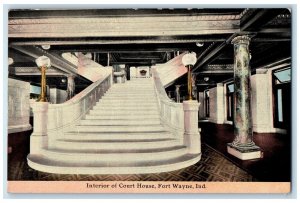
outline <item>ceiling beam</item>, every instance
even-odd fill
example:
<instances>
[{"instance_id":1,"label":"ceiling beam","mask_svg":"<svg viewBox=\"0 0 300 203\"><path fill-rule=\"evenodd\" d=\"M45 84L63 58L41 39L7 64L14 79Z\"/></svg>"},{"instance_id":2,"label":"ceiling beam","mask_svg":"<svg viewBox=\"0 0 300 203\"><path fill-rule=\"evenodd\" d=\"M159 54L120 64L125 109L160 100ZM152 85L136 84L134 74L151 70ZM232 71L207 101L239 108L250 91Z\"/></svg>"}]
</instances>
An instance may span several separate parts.
<instances>
[{"instance_id":1,"label":"ceiling beam","mask_svg":"<svg viewBox=\"0 0 300 203\"><path fill-rule=\"evenodd\" d=\"M198 59L197 62L193 68L192 72L195 73L199 68L208 63L212 61L218 56L225 46L226 46L231 43L232 39L238 35L243 33L244 32L253 25L257 26L258 21L261 27L262 26L266 23L273 19L277 16L282 12L282 9L273 9L275 10L269 9L245 9L245 10L241 19L241 24L240 31L233 34L225 41L223 42L218 46L214 48L212 47L209 49L210 51L207 55L202 57L202 59ZM251 13L248 16L247 13Z\"/></svg>"},{"instance_id":2,"label":"ceiling beam","mask_svg":"<svg viewBox=\"0 0 300 203\"><path fill-rule=\"evenodd\" d=\"M24 75L32 76L36 75L37 76L41 75L41 74L40 70L36 67L9 67L13 69L14 69L14 74L19 76ZM67 73L58 70L51 67L52 68L48 68L46 72L47 76L65 76L66 74Z\"/></svg>"},{"instance_id":3,"label":"ceiling beam","mask_svg":"<svg viewBox=\"0 0 300 203\"><path fill-rule=\"evenodd\" d=\"M65 37L69 38L76 37L116 37L121 36L125 37L174 36L199 35L220 34L230 34L239 31L239 15L213 15L207 14L205 15L189 14L179 16L153 16L149 15L144 17L134 16L123 18L113 16L105 17L90 17L88 18L79 16L75 17L45 18L35 18L33 19L27 16L16 18L10 16L8 21L8 34L9 38L58 38Z\"/></svg>"},{"instance_id":4,"label":"ceiling beam","mask_svg":"<svg viewBox=\"0 0 300 203\"><path fill-rule=\"evenodd\" d=\"M133 43L138 44L150 44L148 43L155 44L175 43L177 44L192 43L201 42L205 43L206 42L220 42L226 40L226 38L224 37L214 37L208 38L200 37L192 39L187 37L185 38L179 39L171 38L167 39L159 39L155 38L149 39L128 39L130 40L124 39L123 40L117 39L99 39L95 40L91 39L77 40L79 39L67 40L59 38L55 39L51 39L31 40L19 39L16 41L11 41L10 44L11 45L23 46L28 45L38 45L36 46L45 45L93 45L114 44L129 44Z\"/></svg>"},{"instance_id":5,"label":"ceiling beam","mask_svg":"<svg viewBox=\"0 0 300 203\"><path fill-rule=\"evenodd\" d=\"M11 46L11 48L12 48L35 59L43 55L49 57L52 66L58 69L66 74L71 74L82 79L86 81L90 81L88 80L77 73L77 67L74 65L68 62L61 57L59 55L50 53L45 50L44 50L41 48L33 46Z\"/></svg>"}]
</instances>

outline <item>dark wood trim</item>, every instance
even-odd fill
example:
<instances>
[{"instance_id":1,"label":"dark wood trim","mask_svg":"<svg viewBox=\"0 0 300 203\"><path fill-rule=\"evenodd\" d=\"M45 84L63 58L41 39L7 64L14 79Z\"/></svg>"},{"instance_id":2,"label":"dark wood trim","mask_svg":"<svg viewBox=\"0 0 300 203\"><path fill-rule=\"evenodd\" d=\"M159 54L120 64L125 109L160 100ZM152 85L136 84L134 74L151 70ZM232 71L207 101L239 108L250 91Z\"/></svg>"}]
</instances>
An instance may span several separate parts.
<instances>
[{"instance_id":1,"label":"dark wood trim","mask_svg":"<svg viewBox=\"0 0 300 203\"><path fill-rule=\"evenodd\" d=\"M234 92L229 92L229 90L228 86L234 84L234 82L229 82L231 83L227 83L226 86L226 98L227 104L226 106L227 110L226 108L227 112L227 120L229 121L233 121L233 117L234 113L233 115L234 105ZM231 107L231 115L229 115L229 107ZM229 98L231 98L231 102L229 102Z\"/></svg>"},{"instance_id":2,"label":"dark wood trim","mask_svg":"<svg viewBox=\"0 0 300 203\"><path fill-rule=\"evenodd\" d=\"M278 113L278 107L277 109L278 103L277 99L278 97L278 90L281 89L283 93L284 88L285 89L290 89L291 87L291 82L288 82L280 84L275 84L276 76L275 78L274 73L279 71L280 70L288 69L285 67L283 67L278 69L272 70L272 95L273 113L273 124L274 128L278 128L287 129L290 124L290 120L286 120L287 117L285 116L286 112L286 109L290 108L291 105L286 107L285 108L284 103L282 99L282 113L283 121L281 122L279 122ZM282 98L285 96L281 95L283 96ZM291 94L291 89L290 92ZM291 115L291 110L290 113Z\"/></svg>"}]
</instances>

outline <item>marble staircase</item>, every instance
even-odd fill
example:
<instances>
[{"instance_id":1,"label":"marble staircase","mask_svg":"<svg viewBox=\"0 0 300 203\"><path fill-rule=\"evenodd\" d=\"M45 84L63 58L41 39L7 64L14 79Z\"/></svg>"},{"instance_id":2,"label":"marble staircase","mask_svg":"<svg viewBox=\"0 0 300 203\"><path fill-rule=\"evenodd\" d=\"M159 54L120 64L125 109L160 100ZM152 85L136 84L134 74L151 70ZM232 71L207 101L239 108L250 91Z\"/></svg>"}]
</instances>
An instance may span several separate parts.
<instances>
[{"instance_id":1,"label":"marble staircase","mask_svg":"<svg viewBox=\"0 0 300 203\"><path fill-rule=\"evenodd\" d=\"M200 160L200 154L195 154L189 153L188 147L169 130L162 122L160 118L160 111L155 89L152 78L142 78L119 84L114 84L83 118L76 123L72 128L62 136L58 136L47 148L43 148L39 154L30 154L28 157L28 164L33 168L45 172L65 174L122 174L145 173L152 173L170 171L186 167L192 165Z\"/></svg>"}]
</instances>

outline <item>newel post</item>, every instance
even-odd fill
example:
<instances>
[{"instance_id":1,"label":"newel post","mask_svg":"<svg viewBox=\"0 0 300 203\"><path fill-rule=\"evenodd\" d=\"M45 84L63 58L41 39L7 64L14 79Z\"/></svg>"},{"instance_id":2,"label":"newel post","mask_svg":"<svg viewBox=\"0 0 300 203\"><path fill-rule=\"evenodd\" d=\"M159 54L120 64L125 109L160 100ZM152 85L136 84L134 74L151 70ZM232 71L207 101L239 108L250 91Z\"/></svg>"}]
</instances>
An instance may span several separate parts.
<instances>
[{"instance_id":1,"label":"newel post","mask_svg":"<svg viewBox=\"0 0 300 203\"><path fill-rule=\"evenodd\" d=\"M36 102L32 105L34 120L34 125L33 132L30 137L30 154L34 154L38 153L41 149L47 146L47 133L48 113L48 102Z\"/></svg>"},{"instance_id":2,"label":"newel post","mask_svg":"<svg viewBox=\"0 0 300 203\"><path fill-rule=\"evenodd\" d=\"M189 151L189 153L196 154L202 153L201 152L201 142L200 135L198 127L198 114L199 106L200 104L196 101L198 100L186 100L188 101L183 101L184 119L184 142L187 147L188 147Z\"/></svg>"}]
</instances>

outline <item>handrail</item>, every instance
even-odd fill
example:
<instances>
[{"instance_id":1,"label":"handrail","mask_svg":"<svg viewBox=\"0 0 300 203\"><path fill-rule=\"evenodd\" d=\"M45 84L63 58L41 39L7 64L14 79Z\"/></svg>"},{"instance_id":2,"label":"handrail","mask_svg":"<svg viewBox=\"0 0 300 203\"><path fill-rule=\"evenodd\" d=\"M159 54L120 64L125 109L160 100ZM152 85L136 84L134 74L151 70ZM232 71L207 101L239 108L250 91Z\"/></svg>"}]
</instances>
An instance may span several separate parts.
<instances>
[{"instance_id":1,"label":"handrail","mask_svg":"<svg viewBox=\"0 0 300 203\"><path fill-rule=\"evenodd\" d=\"M183 104L181 103L177 103L170 99L167 95L164 87L161 81L158 73L156 69L154 67L152 70L152 75L156 92L158 100L160 111L160 115L162 123L169 128L178 139L182 139L183 141L184 125L184 117Z\"/></svg>"},{"instance_id":2,"label":"handrail","mask_svg":"<svg viewBox=\"0 0 300 203\"><path fill-rule=\"evenodd\" d=\"M102 79L95 82L69 100L64 103L60 104L48 104L48 120L47 124L48 134L55 132L56 136L62 132L67 131L71 127L78 121L85 116L88 111L89 111L111 86L112 78L112 72Z\"/></svg>"}]
</instances>

